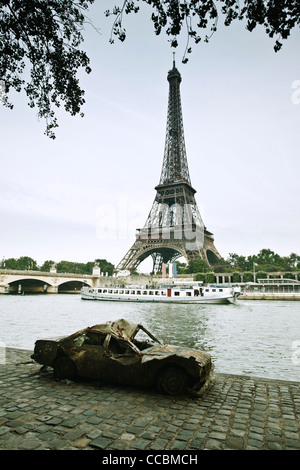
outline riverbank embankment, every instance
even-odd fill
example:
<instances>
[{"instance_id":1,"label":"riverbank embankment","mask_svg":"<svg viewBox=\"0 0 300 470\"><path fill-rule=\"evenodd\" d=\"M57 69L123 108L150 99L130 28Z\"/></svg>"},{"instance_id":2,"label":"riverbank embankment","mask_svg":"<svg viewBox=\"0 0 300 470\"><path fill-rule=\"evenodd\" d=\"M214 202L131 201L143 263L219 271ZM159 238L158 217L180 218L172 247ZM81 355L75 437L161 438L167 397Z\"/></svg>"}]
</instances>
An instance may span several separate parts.
<instances>
[{"instance_id":1,"label":"riverbank embankment","mask_svg":"<svg viewBox=\"0 0 300 470\"><path fill-rule=\"evenodd\" d=\"M300 383L226 374L215 374L209 389L202 398L183 397L177 398L162 395L155 392L127 387L119 387L91 382L55 382L51 369L43 372L38 364L31 361L30 351L7 348L1 357L0 372L1 395L0 400L0 449L18 450L67 449L101 449L107 451L121 450L194 451L205 449L278 450L300 449Z\"/></svg>"}]
</instances>

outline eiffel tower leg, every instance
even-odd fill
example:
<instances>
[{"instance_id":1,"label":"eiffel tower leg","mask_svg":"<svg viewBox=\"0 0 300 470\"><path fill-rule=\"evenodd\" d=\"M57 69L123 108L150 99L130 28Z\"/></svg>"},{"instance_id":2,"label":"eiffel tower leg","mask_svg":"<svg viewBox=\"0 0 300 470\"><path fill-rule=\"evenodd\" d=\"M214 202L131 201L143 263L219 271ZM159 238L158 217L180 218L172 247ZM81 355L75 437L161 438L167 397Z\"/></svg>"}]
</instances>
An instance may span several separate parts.
<instances>
[{"instance_id":1,"label":"eiffel tower leg","mask_svg":"<svg viewBox=\"0 0 300 470\"><path fill-rule=\"evenodd\" d=\"M205 258L204 258L210 265L215 264L218 259L221 259L221 256L216 248L214 244L214 240L212 235L213 234L205 232L204 246L204 250Z\"/></svg>"},{"instance_id":2,"label":"eiffel tower leg","mask_svg":"<svg viewBox=\"0 0 300 470\"><path fill-rule=\"evenodd\" d=\"M153 273L155 274L160 271L162 270L163 258L164 257L160 254L162 253L153 253L151 256L153 260Z\"/></svg>"},{"instance_id":3,"label":"eiffel tower leg","mask_svg":"<svg viewBox=\"0 0 300 470\"><path fill-rule=\"evenodd\" d=\"M137 254L139 250L135 247L135 243L128 251L126 254L119 263L116 268L118 271L123 270L129 270L132 274L136 269L140 262L137 256Z\"/></svg>"}]
</instances>

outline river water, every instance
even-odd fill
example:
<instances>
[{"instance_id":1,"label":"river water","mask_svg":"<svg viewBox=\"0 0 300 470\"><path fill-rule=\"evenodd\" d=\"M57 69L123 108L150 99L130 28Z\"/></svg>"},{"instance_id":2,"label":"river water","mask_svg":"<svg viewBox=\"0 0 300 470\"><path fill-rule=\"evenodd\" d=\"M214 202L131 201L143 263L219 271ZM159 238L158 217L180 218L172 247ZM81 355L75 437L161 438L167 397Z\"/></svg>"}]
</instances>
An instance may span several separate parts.
<instances>
[{"instance_id":1,"label":"river water","mask_svg":"<svg viewBox=\"0 0 300 470\"><path fill-rule=\"evenodd\" d=\"M66 335L95 324L122 318L141 323L163 342L200 349L210 353L217 373L229 373L295 381L300 381L300 301L278 301L240 300L237 305L188 305L139 303L106 302L81 300L80 295L42 295L0 295L0 342L5 346L32 350L36 339L46 337Z\"/></svg>"}]
</instances>

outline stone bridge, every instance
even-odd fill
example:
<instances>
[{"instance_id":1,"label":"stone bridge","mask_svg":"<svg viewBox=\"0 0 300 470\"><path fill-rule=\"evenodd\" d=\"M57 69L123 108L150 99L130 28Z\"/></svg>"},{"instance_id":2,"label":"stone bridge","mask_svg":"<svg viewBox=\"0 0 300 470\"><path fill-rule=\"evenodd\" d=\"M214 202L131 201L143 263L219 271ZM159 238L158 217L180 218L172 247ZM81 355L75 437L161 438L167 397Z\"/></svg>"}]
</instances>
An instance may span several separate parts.
<instances>
[{"instance_id":1,"label":"stone bridge","mask_svg":"<svg viewBox=\"0 0 300 470\"><path fill-rule=\"evenodd\" d=\"M84 274L63 273L32 271L23 271L0 269L0 294L11 293L18 293L20 294L28 292L53 293L69 293L80 292L81 288L85 284L94 287L99 285L100 277L100 270L94 269L92 275Z\"/></svg>"}]
</instances>

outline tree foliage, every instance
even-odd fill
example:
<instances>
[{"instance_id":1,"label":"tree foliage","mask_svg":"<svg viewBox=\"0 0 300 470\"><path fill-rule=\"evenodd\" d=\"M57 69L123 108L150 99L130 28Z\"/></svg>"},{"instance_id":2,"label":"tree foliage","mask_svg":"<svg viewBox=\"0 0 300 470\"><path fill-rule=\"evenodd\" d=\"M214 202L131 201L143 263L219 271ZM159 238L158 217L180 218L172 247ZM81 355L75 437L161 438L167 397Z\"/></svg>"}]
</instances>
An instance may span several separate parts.
<instances>
[{"instance_id":1,"label":"tree foliage","mask_svg":"<svg viewBox=\"0 0 300 470\"><path fill-rule=\"evenodd\" d=\"M178 37L184 29L187 35L186 52L182 62L187 62L186 54L191 52L190 39L196 44L202 40L208 42L210 38L217 30L219 19L222 18L225 25L230 26L234 20L245 20L247 31L251 31L260 24L265 30L268 36L275 39L274 50L279 51L282 46L282 41L288 38L292 29L300 24L300 0L197 0L141 0L152 8L151 19L153 23L155 34L159 35L164 30L168 37L172 46L176 48ZM124 41L126 37L126 30L123 24L123 15L139 11L139 0L115 0L114 9L105 11L107 16L114 15L115 19L113 26L111 43L114 35L120 40Z\"/></svg>"},{"instance_id":2,"label":"tree foliage","mask_svg":"<svg viewBox=\"0 0 300 470\"><path fill-rule=\"evenodd\" d=\"M193 259L188 265L184 263L178 263L178 274L204 273L205 277L212 272L230 272L235 273L236 278L242 272L252 272L254 262L255 264L255 272L263 277L263 273L270 272L276 273L277 271L292 272L300 270L300 256L293 252L288 256L282 257L270 249L261 249L257 255L242 256L235 253L230 253L227 259L222 261L225 263L217 266L210 266L200 258ZM17 259L15 258L2 259L0 266L2 269L23 270L31 270L50 271L51 266L55 265L59 274L64 272L81 274L91 274L96 263L100 267L101 273L107 273L110 277L114 271L114 265L105 259L98 259L84 263L63 260L58 262L51 260L46 260L40 268L32 257L24 256ZM224 266L225 269L220 269Z\"/></svg>"},{"instance_id":3,"label":"tree foliage","mask_svg":"<svg viewBox=\"0 0 300 470\"><path fill-rule=\"evenodd\" d=\"M261 249L258 254L254 255L245 256L234 253L230 253L227 259L218 260L219 264L210 266L205 261L200 258L192 259L187 266L179 262L180 268L178 271L179 274L187 274L196 273L199 275L197 280L201 280L206 279L206 274L213 272L218 273L234 273L235 282L239 282L240 273L244 272L248 272L251 278L254 268L257 275L260 271L260 277L263 278L265 273L278 272L292 272L300 270L300 256L295 253L291 253L290 256L282 256L269 249ZM201 276L203 272L205 275Z\"/></svg>"},{"instance_id":4,"label":"tree foliage","mask_svg":"<svg viewBox=\"0 0 300 470\"><path fill-rule=\"evenodd\" d=\"M186 271L186 273L205 273L211 270L208 264L208 263L200 258L196 258L196 259L191 260L188 264Z\"/></svg>"},{"instance_id":5,"label":"tree foliage","mask_svg":"<svg viewBox=\"0 0 300 470\"><path fill-rule=\"evenodd\" d=\"M300 269L300 256L295 253L291 253L290 256L282 257L273 251L269 249L261 249L257 255L251 255L247 257L239 255L235 253L230 253L228 259L227 258L228 263L232 265L232 270L240 269L242 271L252 271L254 264L256 272L261 271L267 272L278 271L294 271Z\"/></svg>"},{"instance_id":6,"label":"tree foliage","mask_svg":"<svg viewBox=\"0 0 300 470\"><path fill-rule=\"evenodd\" d=\"M106 260L107 259L96 259L95 261L98 265L99 266L102 273L106 273L107 272L110 277L113 273L114 269L114 265Z\"/></svg>"},{"instance_id":7,"label":"tree foliage","mask_svg":"<svg viewBox=\"0 0 300 470\"><path fill-rule=\"evenodd\" d=\"M52 260L46 260L40 268L40 271L45 272L49 272L53 265L55 265L55 262Z\"/></svg>"},{"instance_id":8,"label":"tree foliage","mask_svg":"<svg viewBox=\"0 0 300 470\"><path fill-rule=\"evenodd\" d=\"M81 30L85 21L84 12L94 0L50 0L1 0L0 5L0 78L5 85L6 91L4 105L12 109L13 105L6 96L12 88L18 92L24 89L29 99L29 107L38 107L38 117L46 120L46 129L45 134L52 138L56 138L53 129L58 126L53 107L58 107L63 103L66 111L73 115L78 114L84 102L84 91L80 88L77 74L80 67L84 68L87 73L91 71L87 54L79 48L83 38Z\"/></svg>"},{"instance_id":9,"label":"tree foliage","mask_svg":"<svg viewBox=\"0 0 300 470\"><path fill-rule=\"evenodd\" d=\"M82 263L70 261L63 260L56 263L56 262L52 260L45 260L42 266L38 266L35 260L27 256L23 256L17 259L13 258L3 259L0 264L2 269L21 270L35 270L45 272L49 272L51 267L54 265L56 267L57 273L91 274L92 274L95 263L97 263L100 268L101 272L105 274L107 272L111 276L114 270L114 265L105 259L98 259L94 261L90 261L86 263Z\"/></svg>"},{"instance_id":10,"label":"tree foliage","mask_svg":"<svg viewBox=\"0 0 300 470\"><path fill-rule=\"evenodd\" d=\"M3 259L1 263L1 267L6 269L19 270L36 270L37 268L37 264L35 260L30 257L27 256L23 256L19 258L18 259L14 258Z\"/></svg>"},{"instance_id":11,"label":"tree foliage","mask_svg":"<svg viewBox=\"0 0 300 470\"><path fill-rule=\"evenodd\" d=\"M1 100L6 107L14 107L8 98L10 90L25 91L29 100L29 106L38 109L38 117L47 121L45 134L51 138L55 138L54 129L58 126L55 109L63 104L66 111L73 115L81 114L81 108L84 103L84 90L81 89L77 75L80 68L84 68L85 72L90 73L90 62L86 53L79 48L84 38L82 32L84 24L89 21L85 15L94 0L0 0L0 86ZM282 41L288 38L292 29L300 25L300 0L113 0L114 8L105 12L107 17L113 16L111 43L115 37L124 42L126 36L126 30L124 26L124 14L138 13L141 4L149 6L155 34L159 35L164 30L172 47L178 46L178 37L185 32L187 39L183 62L187 62L187 55L192 52L191 42L197 44L201 41L208 42L211 36L217 31L218 23L221 17L226 26L230 26L234 20L244 20L249 31L253 30L256 26L261 25L269 36L275 40L274 47L276 52L282 47Z\"/></svg>"},{"instance_id":12,"label":"tree foliage","mask_svg":"<svg viewBox=\"0 0 300 470\"><path fill-rule=\"evenodd\" d=\"M95 262L79 263L78 262L66 261L64 260L57 263L57 273L61 273L65 272L79 274L92 274L93 268L96 262L100 268L101 272L105 274L107 272L111 276L114 270L114 265L106 260L104 259L96 259Z\"/></svg>"}]
</instances>

